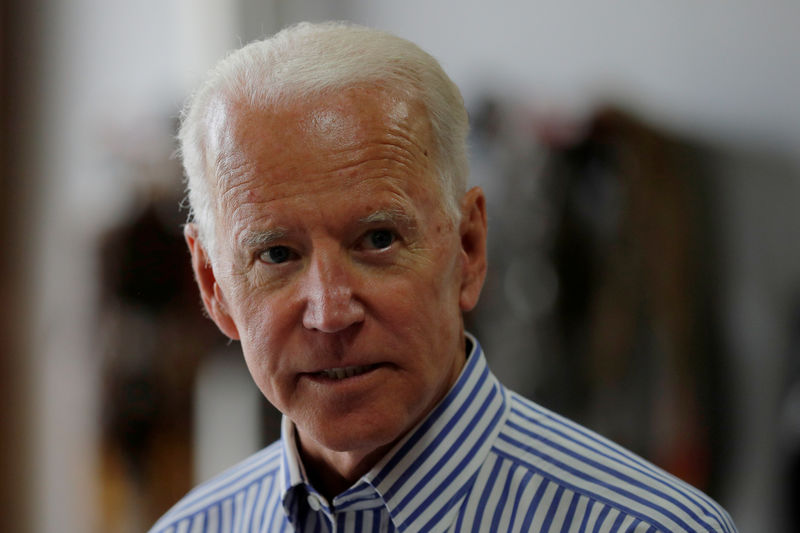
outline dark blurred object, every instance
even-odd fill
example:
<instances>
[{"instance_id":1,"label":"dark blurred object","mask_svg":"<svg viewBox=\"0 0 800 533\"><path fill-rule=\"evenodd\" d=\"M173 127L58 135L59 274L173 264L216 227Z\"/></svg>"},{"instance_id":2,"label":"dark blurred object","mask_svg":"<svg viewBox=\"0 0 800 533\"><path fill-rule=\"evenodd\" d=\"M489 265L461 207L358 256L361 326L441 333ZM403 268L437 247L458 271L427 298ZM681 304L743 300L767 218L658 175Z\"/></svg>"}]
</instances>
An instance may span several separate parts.
<instances>
[{"instance_id":1,"label":"dark blurred object","mask_svg":"<svg viewBox=\"0 0 800 533\"><path fill-rule=\"evenodd\" d=\"M469 317L471 327L485 343L494 368L513 388L625 445L700 488L716 494L726 455L727 422L725 381L727 368L718 324L719 306L714 193L703 148L668 135L616 109L599 110L586 124L576 125L507 108L489 99L474 113L476 130L473 141L478 183L488 189L490 225L490 267L486 290L478 310Z\"/></svg>"},{"instance_id":2,"label":"dark blurred object","mask_svg":"<svg viewBox=\"0 0 800 533\"><path fill-rule=\"evenodd\" d=\"M31 301L25 289L31 285L30 276L33 251L30 229L35 228L38 211L34 196L38 184L38 174L32 171L31 146L36 142L33 125L39 109L31 87L36 87L37 73L33 59L39 56L39 42L35 39L36 9L28 2L0 2L0 143L0 291L4 304L0 314L0 433L3 437L3 446L0 458L0 531L29 532L33 527L32 476L34 461L32 406L32 359L29 337Z\"/></svg>"},{"instance_id":3,"label":"dark blurred object","mask_svg":"<svg viewBox=\"0 0 800 533\"><path fill-rule=\"evenodd\" d=\"M192 486L192 430L194 381L198 365L205 355L224 340L211 321L203 317L180 227L179 198L151 190L141 208L106 235L101 246L102 282L102 314L98 331L104 347L103 375L102 508L102 531L121 531L133 516L144 530Z\"/></svg>"},{"instance_id":4,"label":"dark blurred object","mask_svg":"<svg viewBox=\"0 0 800 533\"><path fill-rule=\"evenodd\" d=\"M171 198L162 205L150 203L132 220L108 235L104 253L104 278L110 291L110 297L128 305L141 308L152 315L168 312L168 307L178 307L197 302L197 298L192 298L194 287L191 271L181 233L177 199ZM174 216L167 216L171 210Z\"/></svg>"},{"instance_id":5,"label":"dark blurred object","mask_svg":"<svg viewBox=\"0 0 800 533\"><path fill-rule=\"evenodd\" d=\"M782 396L782 401L779 426L779 437L781 470L783 475L780 480L781 485L779 489L783 496L781 506L786 526L786 531L800 531L800 508L797 504L800 500L800 298L796 298L793 311L793 316L790 322L788 364L786 370L785 392Z\"/></svg>"},{"instance_id":6,"label":"dark blurred object","mask_svg":"<svg viewBox=\"0 0 800 533\"><path fill-rule=\"evenodd\" d=\"M649 457L664 468L695 485L713 493L725 454L726 412L725 367L718 321L718 271L713 197L701 149L648 126L617 110L604 110L595 116L583 141L554 155L551 170L561 218L552 252L561 290L556 310L563 360L562 379L555 379L546 395L568 405L576 399L584 405L584 413L574 413L580 406L573 404L568 409L608 436Z\"/></svg>"}]
</instances>

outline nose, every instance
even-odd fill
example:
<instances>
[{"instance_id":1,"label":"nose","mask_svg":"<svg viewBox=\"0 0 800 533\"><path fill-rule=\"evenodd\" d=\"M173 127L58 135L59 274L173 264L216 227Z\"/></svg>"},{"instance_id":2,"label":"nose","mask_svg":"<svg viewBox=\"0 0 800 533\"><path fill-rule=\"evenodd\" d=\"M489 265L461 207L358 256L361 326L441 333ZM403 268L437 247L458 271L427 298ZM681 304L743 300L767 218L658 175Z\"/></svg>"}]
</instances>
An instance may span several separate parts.
<instances>
[{"instance_id":1,"label":"nose","mask_svg":"<svg viewBox=\"0 0 800 533\"><path fill-rule=\"evenodd\" d=\"M353 290L354 275L348 265L346 259L335 251L315 253L303 278L305 301L302 321L305 328L326 333L334 333L342 331L364 320L365 312L363 305L355 298Z\"/></svg>"}]
</instances>

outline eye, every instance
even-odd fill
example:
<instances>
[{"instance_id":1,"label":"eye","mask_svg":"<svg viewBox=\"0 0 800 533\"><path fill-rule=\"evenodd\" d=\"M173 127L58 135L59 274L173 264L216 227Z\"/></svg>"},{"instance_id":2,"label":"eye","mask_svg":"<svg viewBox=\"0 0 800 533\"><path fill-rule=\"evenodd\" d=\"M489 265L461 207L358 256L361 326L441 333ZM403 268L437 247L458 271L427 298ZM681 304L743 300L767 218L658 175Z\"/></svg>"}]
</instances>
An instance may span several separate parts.
<instances>
[{"instance_id":1,"label":"eye","mask_svg":"<svg viewBox=\"0 0 800 533\"><path fill-rule=\"evenodd\" d=\"M387 248L393 244L397 237L392 231L384 229L378 229L380 230L375 230L368 233L365 240L367 247L377 249L383 249Z\"/></svg>"},{"instance_id":2,"label":"eye","mask_svg":"<svg viewBox=\"0 0 800 533\"><path fill-rule=\"evenodd\" d=\"M278 264L283 263L291 259L293 255L292 251L287 246L272 246L258 256L263 261L272 264Z\"/></svg>"}]
</instances>

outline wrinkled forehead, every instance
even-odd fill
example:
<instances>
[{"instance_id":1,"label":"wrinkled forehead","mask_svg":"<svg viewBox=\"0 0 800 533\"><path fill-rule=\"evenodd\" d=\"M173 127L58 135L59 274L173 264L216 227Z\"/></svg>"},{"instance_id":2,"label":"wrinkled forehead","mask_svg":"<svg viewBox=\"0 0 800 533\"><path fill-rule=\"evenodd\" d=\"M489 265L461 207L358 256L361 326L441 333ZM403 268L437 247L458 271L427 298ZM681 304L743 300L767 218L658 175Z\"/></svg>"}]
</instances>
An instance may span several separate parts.
<instances>
[{"instance_id":1,"label":"wrinkled forehead","mask_svg":"<svg viewBox=\"0 0 800 533\"><path fill-rule=\"evenodd\" d=\"M422 102L378 87L360 87L356 86L333 93L282 99L268 105L255 105L245 99L220 96L213 100L206 116L207 131L206 166L215 182L211 189L217 189L231 172L248 164L247 155L255 152L254 147L268 139L269 143L293 149L307 148L309 158L317 154L359 149L359 145L371 142L385 142L389 139L401 139L414 146L430 160L435 157L432 127L426 110Z\"/></svg>"}]
</instances>

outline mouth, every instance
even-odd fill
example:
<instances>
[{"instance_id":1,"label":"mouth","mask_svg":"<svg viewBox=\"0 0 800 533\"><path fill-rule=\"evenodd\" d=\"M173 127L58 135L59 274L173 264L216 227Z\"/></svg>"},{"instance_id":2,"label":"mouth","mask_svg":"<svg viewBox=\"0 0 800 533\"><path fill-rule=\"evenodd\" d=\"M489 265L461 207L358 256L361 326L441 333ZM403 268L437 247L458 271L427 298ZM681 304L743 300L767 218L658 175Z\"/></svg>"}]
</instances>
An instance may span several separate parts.
<instances>
[{"instance_id":1,"label":"mouth","mask_svg":"<svg viewBox=\"0 0 800 533\"><path fill-rule=\"evenodd\" d=\"M351 366L327 369L311 374L312 376L336 380L340 380L357 376L366 373L378 367L378 364L373 364L371 365Z\"/></svg>"}]
</instances>

